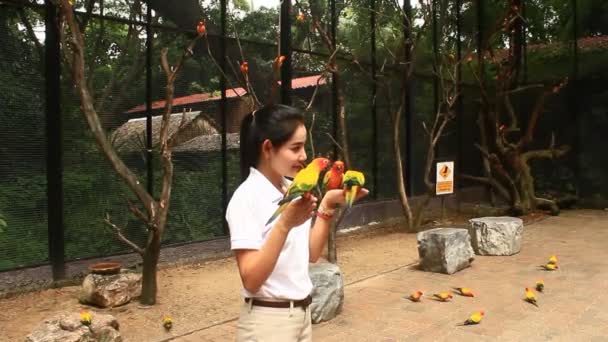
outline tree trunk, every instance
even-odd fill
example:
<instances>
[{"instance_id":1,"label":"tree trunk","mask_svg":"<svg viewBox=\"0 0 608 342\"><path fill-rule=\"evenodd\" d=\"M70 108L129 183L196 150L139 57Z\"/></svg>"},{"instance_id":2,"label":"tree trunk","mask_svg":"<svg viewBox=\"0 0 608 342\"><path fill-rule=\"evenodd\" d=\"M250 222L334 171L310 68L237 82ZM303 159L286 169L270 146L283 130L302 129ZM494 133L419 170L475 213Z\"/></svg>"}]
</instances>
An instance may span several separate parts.
<instances>
[{"instance_id":1,"label":"tree trunk","mask_svg":"<svg viewBox=\"0 0 608 342\"><path fill-rule=\"evenodd\" d=\"M153 305L156 303L157 287L157 268L160 252L160 239L155 232L150 232L152 235L152 239L146 248L143 258L142 283L142 290L140 298L140 303L146 305Z\"/></svg>"}]
</instances>

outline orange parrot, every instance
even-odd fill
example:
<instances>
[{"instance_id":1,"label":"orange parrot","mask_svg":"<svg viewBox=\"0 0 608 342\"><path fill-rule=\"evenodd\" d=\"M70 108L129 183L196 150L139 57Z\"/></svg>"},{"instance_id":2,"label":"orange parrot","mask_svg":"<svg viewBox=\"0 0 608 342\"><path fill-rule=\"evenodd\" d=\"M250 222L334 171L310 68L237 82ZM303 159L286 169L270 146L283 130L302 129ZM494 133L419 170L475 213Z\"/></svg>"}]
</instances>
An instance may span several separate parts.
<instances>
[{"instance_id":1,"label":"orange parrot","mask_svg":"<svg viewBox=\"0 0 608 342\"><path fill-rule=\"evenodd\" d=\"M322 194L325 194L328 190L341 189L342 185L344 170L344 163L341 161L335 161L329 171L325 173L321 187Z\"/></svg>"},{"instance_id":2,"label":"orange parrot","mask_svg":"<svg viewBox=\"0 0 608 342\"><path fill-rule=\"evenodd\" d=\"M196 29L198 34L201 35L205 35L206 33L206 28L203 21L199 21Z\"/></svg>"},{"instance_id":3,"label":"orange parrot","mask_svg":"<svg viewBox=\"0 0 608 342\"><path fill-rule=\"evenodd\" d=\"M413 302L420 302L421 298L423 294L423 292L419 290L414 292L407 298L409 299Z\"/></svg>"}]
</instances>

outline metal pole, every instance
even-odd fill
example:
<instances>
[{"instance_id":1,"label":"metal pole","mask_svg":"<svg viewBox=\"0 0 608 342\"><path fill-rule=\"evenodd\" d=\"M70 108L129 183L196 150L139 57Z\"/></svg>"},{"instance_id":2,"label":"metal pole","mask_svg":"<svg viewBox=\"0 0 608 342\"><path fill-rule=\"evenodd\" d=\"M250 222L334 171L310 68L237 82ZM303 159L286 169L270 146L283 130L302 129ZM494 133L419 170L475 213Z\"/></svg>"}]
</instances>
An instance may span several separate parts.
<instances>
[{"instance_id":1,"label":"metal pole","mask_svg":"<svg viewBox=\"0 0 608 342\"><path fill-rule=\"evenodd\" d=\"M523 83L526 84L528 77L528 72L527 39L527 31L526 8L526 1L522 0L522 18L523 16L522 25L522 35L523 55L523 59L522 63L523 67Z\"/></svg>"},{"instance_id":2,"label":"metal pole","mask_svg":"<svg viewBox=\"0 0 608 342\"><path fill-rule=\"evenodd\" d=\"M145 87L146 115L146 153L147 175L147 190L150 195L153 196L154 186L153 162L152 135L153 137L152 128L152 57L153 35L151 24L152 20L152 11L151 6L147 3L146 24L146 83Z\"/></svg>"},{"instance_id":3,"label":"metal pole","mask_svg":"<svg viewBox=\"0 0 608 342\"><path fill-rule=\"evenodd\" d=\"M405 147L406 155L404 159L405 167L402 168L406 171L406 191L410 196L414 196L414 187L412 174L413 166L413 138L413 120L412 93L411 89L414 83L411 79L407 79L405 98L404 118L405 132ZM410 0L404 0L404 11L405 15L404 20L404 39L406 40L405 47L405 54L406 70L411 66L412 58L411 51L412 45L411 38L412 40L410 22L412 19L412 9ZM409 77L409 75L404 75L404 77Z\"/></svg>"},{"instance_id":4,"label":"metal pole","mask_svg":"<svg viewBox=\"0 0 608 342\"><path fill-rule=\"evenodd\" d=\"M65 278L64 218L63 211L63 190L62 139L62 119L60 102L61 94L60 82L61 66L60 36L58 18L59 11L52 1L48 0L45 3L45 53L44 70L45 74L46 120L47 183L47 197L49 260L52 266L52 275L54 280L59 280Z\"/></svg>"},{"instance_id":5,"label":"metal pole","mask_svg":"<svg viewBox=\"0 0 608 342\"><path fill-rule=\"evenodd\" d=\"M437 0L431 0L432 20L432 36L433 58L433 101L434 115L437 115L439 107L439 76L438 74L439 70L438 68L439 58L437 18ZM435 157L438 158L440 157L440 143L438 142L435 146Z\"/></svg>"},{"instance_id":6,"label":"metal pole","mask_svg":"<svg viewBox=\"0 0 608 342\"><path fill-rule=\"evenodd\" d=\"M292 8L291 0L281 0L280 37L280 55L285 56L285 59L282 64L281 71L281 103L288 105L292 104L291 103L292 60L291 33L291 6Z\"/></svg>"},{"instance_id":7,"label":"metal pole","mask_svg":"<svg viewBox=\"0 0 608 342\"><path fill-rule=\"evenodd\" d=\"M227 185L228 179L227 150L226 132L227 130L227 110L226 85L227 81L225 77L226 73L226 32L227 24L226 20L227 4L227 0L220 0L221 12L221 28L220 51L220 67L222 71L222 74L220 78L220 87L221 93L220 108L221 124L222 128L221 135L222 174L221 204L222 208L222 218L226 217L226 211L228 203L228 189ZM229 234L229 229L226 220L222 219L224 236Z\"/></svg>"},{"instance_id":8,"label":"metal pole","mask_svg":"<svg viewBox=\"0 0 608 342\"><path fill-rule=\"evenodd\" d=\"M332 134L334 139L338 140L338 125L337 121L338 115L338 92L339 74L333 71L332 76ZM330 13L331 23L330 27L331 31L331 36L332 50L336 49L336 39L337 23L338 19L336 13L336 0L330 0ZM338 159L338 150L335 145L333 148L333 154L335 159ZM337 63L337 59L333 60ZM334 53L331 50L330 53Z\"/></svg>"},{"instance_id":9,"label":"metal pole","mask_svg":"<svg viewBox=\"0 0 608 342\"><path fill-rule=\"evenodd\" d=\"M372 197L377 200L378 156L378 133L377 110L377 103L376 98L377 94L376 55L376 0L370 0L370 7L371 43L371 74L373 82L372 83L371 93L372 99L372 109L371 107L372 114L372 156L373 160L372 171L373 178L372 191Z\"/></svg>"},{"instance_id":10,"label":"metal pole","mask_svg":"<svg viewBox=\"0 0 608 342\"><path fill-rule=\"evenodd\" d=\"M457 67L456 82L456 87L458 96L456 105L457 115L456 122L457 120L457 127L458 151L457 162L455 166L458 170L462 170L463 142L463 114L464 116L463 103L462 74L462 29L461 14L462 0L456 0L456 25L457 35L456 39L457 59L458 63ZM456 181L456 188L461 190L461 182Z\"/></svg>"}]
</instances>

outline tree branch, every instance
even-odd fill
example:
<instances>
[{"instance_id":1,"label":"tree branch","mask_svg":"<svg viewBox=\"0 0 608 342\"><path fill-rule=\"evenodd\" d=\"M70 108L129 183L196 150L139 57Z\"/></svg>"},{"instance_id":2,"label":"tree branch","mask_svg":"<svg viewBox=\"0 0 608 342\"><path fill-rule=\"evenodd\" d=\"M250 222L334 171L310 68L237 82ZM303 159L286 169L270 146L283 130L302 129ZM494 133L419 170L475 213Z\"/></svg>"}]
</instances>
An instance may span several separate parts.
<instances>
[{"instance_id":1,"label":"tree branch","mask_svg":"<svg viewBox=\"0 0 608 342\"><path fill-rule=\"evenodd\" d=\"M106 217L104 221L109 227L113 228L113 231L119 240L124 243L128 246L130 247L141 256L143 257L145 253L145 249L143 249L123 235L122 230L121 228L111 222L109 214L106 213Z\"/></svg>"}]
</instances>

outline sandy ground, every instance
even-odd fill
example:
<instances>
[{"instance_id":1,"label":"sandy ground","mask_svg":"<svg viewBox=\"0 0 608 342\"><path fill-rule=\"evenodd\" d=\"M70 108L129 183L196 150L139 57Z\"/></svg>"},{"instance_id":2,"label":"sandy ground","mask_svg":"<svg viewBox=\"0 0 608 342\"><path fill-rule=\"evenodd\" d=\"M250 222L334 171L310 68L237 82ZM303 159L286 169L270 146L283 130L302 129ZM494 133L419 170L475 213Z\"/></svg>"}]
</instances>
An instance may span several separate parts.
<instances>
[{"instance_id":1,"label":"sandy ground","mask_svg":"<svg viewBox=\"0 0 608 342\"><path fill-rule=\"evenodd\" d=\"M157 305L151 307L141 306L136 301L117 308L107 309L87 308L95 312L109 313L117 317L122 335L126 341L161 341L171 337L188 336L197 331L204 331L212 327L228 324L237 318L240 301L239 292L241 286L235 261L231 258L160 269L158 275L159 289ZM342 269L347 286L399 269L416 262L418 256L416 248L415 235L404 233L398 225L390 226L371 226L360 231L338 236L338 263ZM79 286L70 286L56 289L51 289L23 294L11 298L0 300L0 341L21 341L43 320L63 311L79 312L84 306L78 303ZM165 332L161 324L162 317L167 314L174 318L174 328L169 332ZM532 222L544 218L543 214L532 214L524 218L526 222ZM450 217L453 226L463 225L466 219L462 217ZM231 340L230 336L226 334L225 339Z\"/></svg>"}]
</instances>

